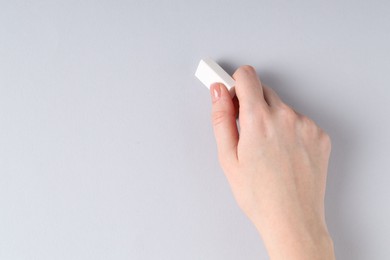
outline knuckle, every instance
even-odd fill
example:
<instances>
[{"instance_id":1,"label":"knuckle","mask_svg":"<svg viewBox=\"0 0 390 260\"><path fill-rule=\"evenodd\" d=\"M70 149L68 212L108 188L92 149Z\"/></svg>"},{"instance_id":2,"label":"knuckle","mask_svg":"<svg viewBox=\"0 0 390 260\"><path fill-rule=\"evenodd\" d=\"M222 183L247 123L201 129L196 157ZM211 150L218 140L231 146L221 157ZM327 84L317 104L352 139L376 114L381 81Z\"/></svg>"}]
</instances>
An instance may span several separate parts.
<instances>
[{"instance_id":1,"label":"knuckle","mask_svg":"<svg viewBox=\"0 0 390 260\"><path fill-rule=\"evenodd\" d=\"M320 136L320 140L322 147L324 147L325 150L330 151L331 149L332 144L331 143L331 139L329 135L325 132L321 130Z\"/></svg>"},{"instance_id":2,"label":"knuckle","mask_svg":"<svg viewBox=\"0 0 390 260\"><path fill-rule=\"evenodd\" d=\"M313 125L314 123L309 117L305 116L301 116L301 121L305 124L309 126Z\"/></svg>"},{"instance_id":3,"label":"knuckle","mask_svg":"<svg viewBox=\"0 0 390 260\"><path fill-rule=\"evenodd\" d=\"M212 114L212 122L214 126L220 125L222 123L229 118L230 114L226 111L221 110L219 111L214 111Z\"/></svg>"},{"instance_id":4,"label":"knuckle","mask_svg":"<svg viewBox=\"0 0 390 260\"><path fill-rule=\"evenodd\" d=\"M305 129L309 130L307 131L314 133L312 134L318 133L318 128L314 121L308 117L306 116L300 116L300 121L304 128Z\"/></svg>"},{"instance_id":5,"label":"knuckle","mask_svg":"<svg viewBox=\"0 0 390 260\"><path fill-rule=\"evenodd\" d=\"M280 116L285 119L288 120L293 120L297 119L297 115L293 109L288 106L284 104L282 105L281 105L278 111Z\"/></svg>"}]
</instances>

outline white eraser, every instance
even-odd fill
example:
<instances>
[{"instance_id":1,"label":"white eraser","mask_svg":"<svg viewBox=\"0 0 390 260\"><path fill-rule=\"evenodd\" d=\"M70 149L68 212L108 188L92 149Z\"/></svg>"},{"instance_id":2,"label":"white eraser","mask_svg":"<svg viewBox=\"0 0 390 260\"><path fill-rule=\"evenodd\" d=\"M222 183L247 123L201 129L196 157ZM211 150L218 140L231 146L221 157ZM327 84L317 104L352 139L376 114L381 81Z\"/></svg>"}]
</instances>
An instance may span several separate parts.
<instances>
[{"instance_id":1,"label":"white eraser","mask_svg":"<svg viewBox=\"0 0 390 260\"><path fill-rule=\"evenodd\" d=\"M216 62L209 58L206 58L201 60L195 73L195 76L208 88L210 88L210 84L218 82L224 84L230 92L233 97L234 95L234 90L235 82L233 78L216 63Z\"/></svg>"}]
</instances>

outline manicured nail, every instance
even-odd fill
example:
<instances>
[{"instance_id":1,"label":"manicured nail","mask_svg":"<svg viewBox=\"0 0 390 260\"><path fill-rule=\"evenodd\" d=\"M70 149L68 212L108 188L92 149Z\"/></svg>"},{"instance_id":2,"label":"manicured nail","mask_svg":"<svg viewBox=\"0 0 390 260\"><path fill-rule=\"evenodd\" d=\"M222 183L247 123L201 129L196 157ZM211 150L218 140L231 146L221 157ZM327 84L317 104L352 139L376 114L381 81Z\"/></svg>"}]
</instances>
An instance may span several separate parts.
<instances>
[{"instance_id":1,"label":"manicured nail","mask_svg":"<svg viewBox=\"0 0 390 260\"><path fill-rule=\"evenodd\" d=\"M213 102L216 102L221 96L221 87L219 83L213 83L210 87L210 92L212 99Z\"/></svg>"}]
</instances>

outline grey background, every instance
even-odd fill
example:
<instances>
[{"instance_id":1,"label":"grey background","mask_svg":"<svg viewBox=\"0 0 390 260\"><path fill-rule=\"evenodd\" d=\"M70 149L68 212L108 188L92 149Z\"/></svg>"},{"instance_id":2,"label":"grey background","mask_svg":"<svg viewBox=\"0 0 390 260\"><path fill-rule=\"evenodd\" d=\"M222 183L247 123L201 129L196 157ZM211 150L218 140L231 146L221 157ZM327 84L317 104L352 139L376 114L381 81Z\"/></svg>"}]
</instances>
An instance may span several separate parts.
<instances>
[{"instance_id":1,"label":"grey background","mask_svg":"<svg viewBox=\"0 0 390 260\"><path fill-rule=\"evenodd\" d=\"M327 222L335 244L338 259L388 259L390 255L389 163L390 61L390 5L388 1L108 1L0 1L0 259L266 259L267 255L260 238L251 224L237 207L218 163L210 120L210 99L208 91L193 75L199 60L207 55L213 57L231 74L239 65L250 64L256 67L264 82L274 88L289 105L312 118L331 135L333 144L326 201Z\"/></svg>"}]
</instances>

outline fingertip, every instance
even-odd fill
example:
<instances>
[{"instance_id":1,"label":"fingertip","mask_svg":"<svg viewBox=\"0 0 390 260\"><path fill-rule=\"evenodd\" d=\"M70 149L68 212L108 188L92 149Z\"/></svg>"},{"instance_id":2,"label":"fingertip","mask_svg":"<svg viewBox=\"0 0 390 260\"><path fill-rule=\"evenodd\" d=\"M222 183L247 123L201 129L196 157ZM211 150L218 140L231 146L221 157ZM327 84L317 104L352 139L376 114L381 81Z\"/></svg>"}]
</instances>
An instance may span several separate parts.
<instances>
[{"instance_id":1,"label":"fingertip","mask_svg":"<svg viewBox=\"0 0 390 260\"><path fill-rule=\"evenodd\" d=\"M249 75L256 75L257 78L257 76L256 71L254 67L250 65L245 65L241 66L234 72L233 77L235 79L241 76L246 74Z\"/></svg>"}]
</instances>

